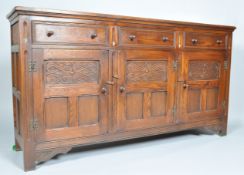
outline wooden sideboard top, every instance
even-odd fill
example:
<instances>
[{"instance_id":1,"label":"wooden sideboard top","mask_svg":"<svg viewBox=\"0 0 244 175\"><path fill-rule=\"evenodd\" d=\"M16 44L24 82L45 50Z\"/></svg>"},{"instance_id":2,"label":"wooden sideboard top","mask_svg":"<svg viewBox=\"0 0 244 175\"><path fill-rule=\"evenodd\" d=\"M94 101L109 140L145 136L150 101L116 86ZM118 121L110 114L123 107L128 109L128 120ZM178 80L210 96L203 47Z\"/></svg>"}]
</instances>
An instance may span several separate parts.
<instances>
[{"instance_id":1,"label":"wooden sideboard top","mask_svg":"<svg viewBox=\"0 0 244 175\"><path fill-rule=\"evenodd\" d=\"M157 19L147 18L135 17L116 15L103 14L95 13L80 12L76 11L58 10L50 9L36 8L28 7L16 6L7 16L7 17L11 22L16 16L20 15L41 16L53 17L64 18L88 19L91 20L100 20L105 21L122 22L140 24L161 25L169 27L187 27L192 26L190 27L204 28L216 30L228 30L233 31L237 28L235 26L219 25L190 22L176 21Z\"/></svg>"}]
</instances>

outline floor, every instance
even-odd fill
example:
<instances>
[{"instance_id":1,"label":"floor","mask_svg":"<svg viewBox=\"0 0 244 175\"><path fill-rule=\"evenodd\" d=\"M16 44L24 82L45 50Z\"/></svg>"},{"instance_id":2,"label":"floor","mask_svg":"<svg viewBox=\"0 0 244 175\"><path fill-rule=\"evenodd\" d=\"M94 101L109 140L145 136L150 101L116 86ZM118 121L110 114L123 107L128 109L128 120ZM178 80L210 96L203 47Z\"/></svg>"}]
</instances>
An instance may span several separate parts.
<instances>
[{"instance_id":1,"label":"floor","mask_svg":"<svg viewBox=\"0 0 244 175\"><path fill-rule=\"evenodd\" d=\"M229 132L227 136L223 137L215 135L208 135L202 134L198 135L193 132L185 132L163 136L150 138L121 144L103 145L95 149L91 148L86 148L63 155L37 166L37 170L26 173L32 175L33 174L43 175L55 173L64 174L80 175L81 173L85 175L107 175L111 174L122 175L128 174L153 175L161 174L174 175L178 174L185 175L228 175L232 174L237 175L243 175L244 167L244 124L238 120L229 122ZM6 125L1 127L0 138L0 163L1 171L5 174L15 174L20 175L25 174L22 169L23 165L22 158L22 152L16 152L12 150L13 141L12 134L12 129Z\"/></svg>"}]
</instances>

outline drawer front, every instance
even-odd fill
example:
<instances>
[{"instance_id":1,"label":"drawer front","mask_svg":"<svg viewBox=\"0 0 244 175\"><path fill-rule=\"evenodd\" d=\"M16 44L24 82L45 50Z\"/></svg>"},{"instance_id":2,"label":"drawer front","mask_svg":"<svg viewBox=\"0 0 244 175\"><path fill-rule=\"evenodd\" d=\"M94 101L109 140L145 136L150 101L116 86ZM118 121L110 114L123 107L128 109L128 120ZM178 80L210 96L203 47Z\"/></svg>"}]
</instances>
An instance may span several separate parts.
<instances>
[{"instance_id":1,"label":"drawer front","mask_svg":"<svg viewBox=\"0 0 244 175\"><path fill-rule=\"evenodd\" d=\"M213 33L209 33L191 32L185 32L184 35L184 47L197 48L210 48L221 49L225 49L227 45L227 35L225 34Z\"/></svg>"},{"instance_id":2,"label":"drawer front","mask_svg":"<svg viewBox=\"0 0 244 175\"><path fill-rule=\"evenodd\" d=\"M48 43L73 44L87 44L102 45L106 45L108 41L108 31L107 27L103 26L80 25L68 24L46 23L34 23L33 26L33 42L36 43Z\"/></svg>"},{"instance_id":3,"label":"drawer front","mask_svg":"<svg viewBox=\"0 0 244 175\"><path fill-rule=\"evenodd\" d=\"M167 47L173 47L175 42L175 36L174 32L168 31L153 30L147 29L136 29L126 28L122 28L120 29L119 44L122 45L129 45L148 46Z\"/></svg>"}]
</instances>

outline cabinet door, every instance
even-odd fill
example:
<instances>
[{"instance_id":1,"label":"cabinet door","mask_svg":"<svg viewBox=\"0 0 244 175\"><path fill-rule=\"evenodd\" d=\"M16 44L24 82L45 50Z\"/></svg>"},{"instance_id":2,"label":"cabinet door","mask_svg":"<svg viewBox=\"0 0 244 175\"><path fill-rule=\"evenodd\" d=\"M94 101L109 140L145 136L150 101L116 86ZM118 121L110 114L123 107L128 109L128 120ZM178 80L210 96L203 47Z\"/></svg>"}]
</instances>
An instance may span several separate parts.
<instances>
[{"instance_id":1,"label":"cabinet door","mask_svg":"<svg viewBox=\"0 0 244 175\"><path fill-rule=\"evenodd\" d=\"M83 137L97 135L105 133L107 129L108 101L108 92L105 83L108 78L108 51L92 50L73 50L51 49L33 49L33 56L36 69L33 73L34 109L34 117L37 119L38 125L37 133L38 137L38 141L43 141L59 139L64 139L78 137Z\"/></svg>"},{"instance_id":2,"label":"cabinet door","mask_svg":"<svg viewBox=\"0 0 244 175\"><path fill-rule=\"evenodd\" d=\"M184 121L195 120L201 120L209 118L220 117L222 114L222 107L224 100L224 85L225 81L224 66L224 53L220 52L205 52L184 52L182 59L182 68L183 76L185 81L181 83L180 88L181 101L180 102L180 119Z\"/></svg>"},{"instance_id":3,"label":"cabinet door","mask_svg":"<svg viewBox=\"0 0 244 175\"><path fill-rule=\"evenodd\" d=\"M173 57L170 52L160 51L125 50L127 51L119 51L118 53L117 68L114 69L118 74L118 83L116 88L117 98L117 106L116 110L117 122L117 128L121 131L140 129L164 126L172 122L173 118L172 112L174 99L174 84L175 78L173 66Z\"/></svg>"}]
</instances>

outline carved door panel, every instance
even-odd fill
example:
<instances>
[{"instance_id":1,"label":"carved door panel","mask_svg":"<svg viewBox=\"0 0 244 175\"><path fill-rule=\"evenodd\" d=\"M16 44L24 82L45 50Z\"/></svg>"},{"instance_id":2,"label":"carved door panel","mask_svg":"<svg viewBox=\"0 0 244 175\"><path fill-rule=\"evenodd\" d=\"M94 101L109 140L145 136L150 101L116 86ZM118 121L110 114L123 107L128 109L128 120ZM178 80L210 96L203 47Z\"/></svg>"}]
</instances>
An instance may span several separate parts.
<instances>
[{"instance_id":1,"label":"carved door panel","mask_svg":"<svg viewBox=\"0 0 244 175\"><path fill-rule=\"evenodd\" d=\"M33 74L34 107L35 112L34 116L37 120L39 128L37 130L38 141L45 141L50 140L83 137L97 135L107 132L108 91L105 82L108 78L108 51L92 50L73 50L51 49L34 49L33 52L34 63L36 64Z\"/></svg>"},{"instance_id":2,"label":"carved door panel","mask_svg":"<svg viewBox=\"0 0 244 175\"><path fill-rule=\"evenodd\" d=\"M117 94L117 109L116 113L117 119L117 128L121 131L156 127L165 126L173 121L173 114L172 114L174 99L174 93L175 73L173 67L173 57L171 52L159 51L125 50L127 51L118 51L118 58L113 70L118 73L118 80L117 87L115 87Z\"/></svg>"},{"instance_id":3,"label":"carved door panel","mask_svg":"<svg viewBox=\"0 0 244 175\"><path fill-rule=\"evenodd\" d=\"M209 118L220 117L222 114L222 108L224 101L224 85L225 81L224 70L224 60L225 54L221 52L184 52L182 59L182 68L183 76L185 81L181 83L180 88L181 101L180 102L180 119L184 121L195 120L201 120Z\"/></svg>"}]
</instances>

